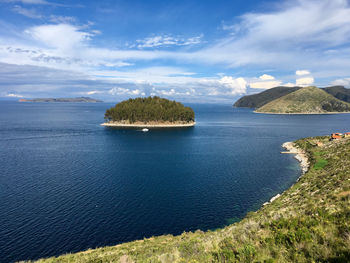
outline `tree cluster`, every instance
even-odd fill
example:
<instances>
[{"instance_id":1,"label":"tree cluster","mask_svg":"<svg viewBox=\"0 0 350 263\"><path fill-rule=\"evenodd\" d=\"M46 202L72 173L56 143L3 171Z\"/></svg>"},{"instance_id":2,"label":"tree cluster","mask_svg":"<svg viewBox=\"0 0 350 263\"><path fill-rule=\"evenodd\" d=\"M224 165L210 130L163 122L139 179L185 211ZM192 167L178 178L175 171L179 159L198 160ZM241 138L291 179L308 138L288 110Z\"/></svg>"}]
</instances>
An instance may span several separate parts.
<instances>
[{"instance_id":1,"label":"tree cluster","mask_svg":"<svg viewBox=\"0 0 350 263\"><path fill-rule=\"evenodd\" d=\"M109 121L114 121L118 122L123 121L127 121L130 123L139 122L143 122L145 123L154 121L159 122L190 122L194 121L194 112L191 107L186 107L181 103L154 96L155 97L139 98L131 99L124 101L117 104L113 107L107 110L105 114L105 119Z\"/></svg>"}]
</instances>

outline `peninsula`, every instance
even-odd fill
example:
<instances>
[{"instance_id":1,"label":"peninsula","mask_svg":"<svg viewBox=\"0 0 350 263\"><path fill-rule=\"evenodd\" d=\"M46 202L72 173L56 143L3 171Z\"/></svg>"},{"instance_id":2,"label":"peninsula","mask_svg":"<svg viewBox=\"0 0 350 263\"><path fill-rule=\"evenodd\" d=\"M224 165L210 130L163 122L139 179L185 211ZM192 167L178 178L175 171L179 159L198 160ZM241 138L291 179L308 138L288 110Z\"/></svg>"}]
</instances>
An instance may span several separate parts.
<instances>
[{"instance_id":1,"label":"peninsula","mask_svg":"<svg viewBox=\"0 0 350 263\"><path fill-rule=\"evenodd\" d=\"M241 98L234 103L234 107L254 108L256 113L283 114L321 114L342 113L346 113L350 112L350 90L345 88L342 86L335 86L324 88L318 88L313 86L305 87L285 87L281 86L266 90L260 93L241 97Z\"/></svg>"},{"instance_id":2,"label":"peninsula","mask_svg":"<svg viewBox=\"0 0 350 263\"><path fill-rule=\"evenodd\" d=\"M292 87L278 86L280 87L275 87L256 94L244 96L242 97L234 103L233 107L248 108L258 108L274 100L293 92L298 90L302 87Z\"/></svg>"},{"instance_id":3,"label":"peninsula","mask_svg":"<svg viewBox=\"0 0 350 263\"><path fill-rule=\"evenodd\" d=\"M155 96L156 97L139 98L131 99L120 102L113 107L106 110L105 117L106 122L100 125L104 126L115 127L156 128L179 127L190 127L195 125L195 114L191 107L186 107L181 103L169 100Z\"/></svg>"},{"instance_id":4,"label":"peninsula","mask_svg":"<svg viewBox=\"0 0 350 263\"><path fill-rule=\"evenodd\" d=\"M318 114L337 113L341 113L350 112L350 104L346 102L340 100L331 95L325 91L316 87L311 86L309 87L305 87L281 97L270 102L258 108L255 112L260 113L287 114Z\"/></svg>"},{"instance_id":5,"label":"peninsula","mask_svg":"<svg viewBox=\"0 0 350 263\"><path fill-rule=\"evenodd\" d=\"M89 250L82 252L39 260L39 262L202 262L350 262L349 222L350 208L350 150L350 137L330 141L330 136L322 136L297 140L293 143L283 144L286 148L296 154L303 165L303 159L308 158L304 162L308 168L291 188L274 197L256 212L251 212L241 221L217 230L204 232L199 230L195 232L185 232L180 236L165 235L117 245Z\"/></svg>"},{"instance_id":6,"label":"peninsula","mask_svg":"<svg viewBox=\"0 0 350 263\"><path fill-rule=\"evenodd\" d=\"M233 107L246 108L252 108L257 109L277 99L294 92L302 88L297 86L293 87L281 86L268 89L256 94L248 95L244 96L239 99L234 103ZM336 98L342 101L350 103L350 89L348 89L343 86L329 86L331 87L321 88L319 89L322 90Z\"/></svg>"},{"instance_id":7,"label":"peninsula","mask_svg":"<svg viewBox=\"0 0 350 263\"><path fill-rule=\"evenodd\" d=\"M79 97L75 98L44 98L26 99L20 99L19 102L47 102L51 103L58 102L75 102L92 103L103 102L103 101L95 99L88 97Z\"/></svg>"}]
</instances>

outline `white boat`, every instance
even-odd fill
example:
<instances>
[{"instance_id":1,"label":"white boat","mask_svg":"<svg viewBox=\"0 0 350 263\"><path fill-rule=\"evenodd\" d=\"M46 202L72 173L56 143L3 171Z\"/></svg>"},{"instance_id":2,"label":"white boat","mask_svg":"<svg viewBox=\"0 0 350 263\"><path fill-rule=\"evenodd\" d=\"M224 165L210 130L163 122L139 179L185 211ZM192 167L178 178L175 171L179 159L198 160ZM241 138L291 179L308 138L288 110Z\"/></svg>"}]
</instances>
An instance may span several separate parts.
<instances>
[{"instance_id":1,"label":"white boat","mask_svg":"<svg viewBox=\"0 0 350 263\"><path fill-rule=\"evenodd\" d=\"M148 132L150 130L147 128L143 128L142 131L144 132Z\"/></svg>"}]
</instances>

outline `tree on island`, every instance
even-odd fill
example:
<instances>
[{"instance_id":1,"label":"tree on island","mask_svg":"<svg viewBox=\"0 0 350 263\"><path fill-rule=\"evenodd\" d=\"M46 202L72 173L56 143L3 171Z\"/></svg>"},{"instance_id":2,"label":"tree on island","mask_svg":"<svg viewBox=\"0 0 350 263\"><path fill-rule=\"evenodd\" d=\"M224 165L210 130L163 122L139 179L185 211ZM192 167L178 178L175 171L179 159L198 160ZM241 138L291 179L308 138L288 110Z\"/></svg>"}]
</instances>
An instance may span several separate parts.
<instances>
[{"instance_id":1,"label":"tree on island","mask_svg":"<svg viewBox=\"0 0 350 263\"><path fill-rule=\"evenodd\" d=\"M139 98L131 99L119 103L115 105L116 106L106 110L105 117L106 120L116 122L130 122L128 123L142 122L146 123L151 122L184 122L186 123L193 122L195 117L194 112L191 107L186 107L181 103L158 97L154 96L155 97Z\"/></svg>"}]
</instances>

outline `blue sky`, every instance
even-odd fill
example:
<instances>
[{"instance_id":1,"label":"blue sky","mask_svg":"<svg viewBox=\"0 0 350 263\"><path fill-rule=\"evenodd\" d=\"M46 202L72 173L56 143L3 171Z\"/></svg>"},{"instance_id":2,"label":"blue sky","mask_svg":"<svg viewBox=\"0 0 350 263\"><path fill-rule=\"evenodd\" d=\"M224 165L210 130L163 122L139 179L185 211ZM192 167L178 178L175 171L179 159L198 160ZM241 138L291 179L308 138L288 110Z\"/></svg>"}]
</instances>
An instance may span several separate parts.
<instances>
[{"instance_id":1,"label":"blue sky","mask_svg":"<svg viewBox=\"0 0 350 263\"><path fill-rule=\"evenodd\" d=\"M0 97L7 98L60 97L90 96L108 101L118 101L131 97L156 95L186 102L232 102L243 95L255 93L278 85L299 86L315 85L319 86L338 85L350 86L350 3L346 0L333 0L259 1L255 0L215 1L98 1L0 0Z\"/></svg>"}]
</instances>

